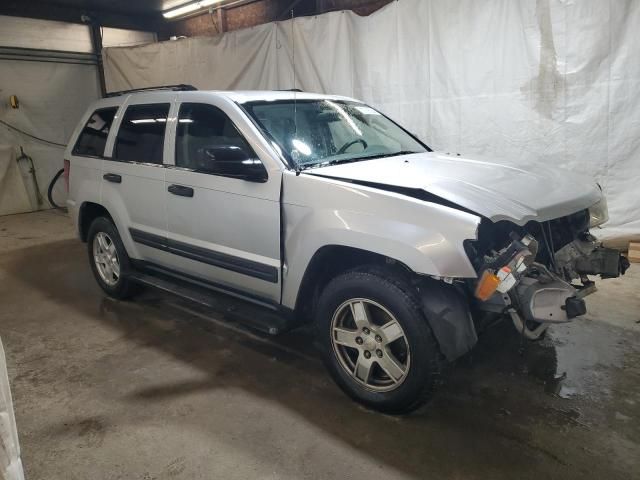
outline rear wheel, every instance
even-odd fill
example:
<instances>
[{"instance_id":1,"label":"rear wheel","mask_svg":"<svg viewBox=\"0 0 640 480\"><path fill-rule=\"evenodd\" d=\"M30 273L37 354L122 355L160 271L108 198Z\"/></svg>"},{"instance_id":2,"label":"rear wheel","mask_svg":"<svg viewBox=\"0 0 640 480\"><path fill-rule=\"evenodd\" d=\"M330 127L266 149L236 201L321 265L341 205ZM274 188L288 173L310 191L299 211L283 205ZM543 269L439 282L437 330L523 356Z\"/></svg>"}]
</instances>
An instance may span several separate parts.
<instances>
[{"instance_id":1,"label":"rear wheel","mask_svg":"<svg viewBox=\"0 0 640 480\"><path fill-rule=\"evenodd\" d=\"M128 276L130 269L130 261L117 230L111 220L105 217L97 217L90 226L87 239L89 261L95 277L99 285L109 296L120 299L129 298L134 292L135 288Z\"/></svg>"},{"instance_id":2,"label":"rear wheel","mask_svg":"<svg viewBox=\"0 0 640 480\"><path fill-rule=\"evenodd\" d=\"M357 401L377 410L389 413L407 413L417 408L429 399L439 382L443 359L433 334L416 299L416 295L411 286L393 273L376 267L347 272L333 279L321 294L317 310L317 331L325 363L336 383L350 396Z\"/></svg>"}]
</instances>

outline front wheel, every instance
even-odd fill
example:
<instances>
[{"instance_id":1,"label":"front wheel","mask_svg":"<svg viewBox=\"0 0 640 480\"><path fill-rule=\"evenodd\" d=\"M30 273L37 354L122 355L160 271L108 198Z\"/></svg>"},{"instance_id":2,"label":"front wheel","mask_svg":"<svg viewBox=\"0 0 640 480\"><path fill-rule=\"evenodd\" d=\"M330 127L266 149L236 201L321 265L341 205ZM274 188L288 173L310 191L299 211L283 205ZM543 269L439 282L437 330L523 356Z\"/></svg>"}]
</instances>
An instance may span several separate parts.
<instances>
[{"instance_id":1,"label":"front wheel","mask_svg":"<svg viewBox=\"0 0 640 480\"><path fill-rule=\"evenodd\" d=\"M390 271L373 267L347 272L333 279L320 295L317 311L317 332L325 364L337 384L353 399L374 409L388 413L406 413L416 409L429 399L440 381L443 358L436 341L416 298L416 294L410 285Z\"/></svg>"}]
</instances>

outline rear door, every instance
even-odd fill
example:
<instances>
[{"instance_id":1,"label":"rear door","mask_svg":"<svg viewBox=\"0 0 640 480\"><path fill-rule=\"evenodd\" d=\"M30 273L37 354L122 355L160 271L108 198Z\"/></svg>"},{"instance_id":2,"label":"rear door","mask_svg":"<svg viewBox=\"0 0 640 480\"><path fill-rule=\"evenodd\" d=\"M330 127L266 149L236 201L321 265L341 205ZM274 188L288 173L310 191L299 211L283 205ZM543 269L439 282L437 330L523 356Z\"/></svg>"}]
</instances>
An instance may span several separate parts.
<instances>
[{"instance_id":1,"label":"rear door","mask_svg":"<svg viewBox=\"0 0 640 480\"><path fill-rule=\"evenodd\" d=\"M194 94L182 97L185 101L177 102L172 131L172 159L168 156L168 162L175 164L166 168L167 209L169 246L173 256L172 267L179 271L248 295L276 303L280 301L280 192L282 171L265 152L253 125L249 124L237 107L226 99L205 94ZM225 149L231 152L238 149L248 152L250 158L239 159L247 168L264 167L265 178L249 180L238 177L239 170L232 154L226 155ZM201 169L203 160L209 162L209 169Z\"/></svg>"},{"instance_id":2,"label":"rear door","mask_svg":"<svg viewBox=\"0 0 640 480\"><path fill-rule=\"evenodd\" d=\"M166 94L137 94L130 97L121 110L115 124L118 133L110 139L102 172L102 203L111 213L129 254L133 258L153 262L158 260L159 250L155 247L166 244L166 221L165 169L163 163L167 123L172 102L175 97Z\"/></svg>"},{"instance_id":3,"label":"rear door","mask_svg":"<svg viewBox=\"0 0 640 480\"><path fill-rule=\"evenodd\" d=\"M100 203L100 192L102 180L102 167L107 140L120 105L118 101L114 99L100 102L99 106L87 113L82 120L81 125L73 136L76 142L69 146L65 154L65 159L70 160L69 177L69 189L67 203L73 214L74 221L78 221L78 210L83 202Z\"/></svg>"}]
</instances>

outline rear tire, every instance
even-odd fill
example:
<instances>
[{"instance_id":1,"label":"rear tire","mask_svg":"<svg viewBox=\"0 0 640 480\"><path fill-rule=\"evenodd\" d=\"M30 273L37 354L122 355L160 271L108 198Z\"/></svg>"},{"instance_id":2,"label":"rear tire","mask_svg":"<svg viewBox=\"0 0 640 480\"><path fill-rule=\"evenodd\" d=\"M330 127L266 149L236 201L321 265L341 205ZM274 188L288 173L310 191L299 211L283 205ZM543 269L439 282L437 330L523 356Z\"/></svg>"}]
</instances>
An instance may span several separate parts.
<instances>
[{"instance_id":1,"label":"rear tire","mask_svg":"<svg viewBox=\"0 0 640 480\"><path fill-rule=\"evenodd\" d=\"M118 299L127 299L136 291L136 285L130 280L129 275L131 271L131 263L116 227L110 219L105 217L98 217L90 224L87 239L89 262L94 275L100 287L111 297Z\"/></svg>"},{"instance_id":2,"label":"rear tire","mask_svg":"<svg viewBox=\"0 0 640 480\"><path fill-rule=\"evenodd\" d=\"M365 267L344 273L331 280L320 295L316 312L317 335L324 362L334 380L344 392L356 401L376 410L393 414L409 413L429 400L440 383L444 359L417 299L417 295L409 283L390 270L378 267Z\"/></svg>"}]
</instances>

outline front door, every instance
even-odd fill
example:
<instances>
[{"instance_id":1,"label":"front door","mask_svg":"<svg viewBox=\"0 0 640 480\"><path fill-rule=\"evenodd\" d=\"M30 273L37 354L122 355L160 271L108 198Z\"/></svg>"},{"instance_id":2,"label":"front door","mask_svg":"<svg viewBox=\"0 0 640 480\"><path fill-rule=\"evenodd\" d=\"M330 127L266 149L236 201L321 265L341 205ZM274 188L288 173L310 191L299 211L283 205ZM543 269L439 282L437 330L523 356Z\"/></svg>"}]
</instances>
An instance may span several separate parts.
<instances>
[{"instance_id":1,"label":"front door","mask_svg":"<svg viewBox=\"0 0 640 480\"><path fill-rule=\"evenodd\" d=\"M174 166L166 168L166 177L168 242L174 269L273 304L280 301L280 202L281 171L274 169L268 172L245 137L223 109L224 105L217 106L207 102L183 102L178 105L175 132ZM265 176L243 175L247 172L263 172Z\"/></svg>"}]
</instances>

